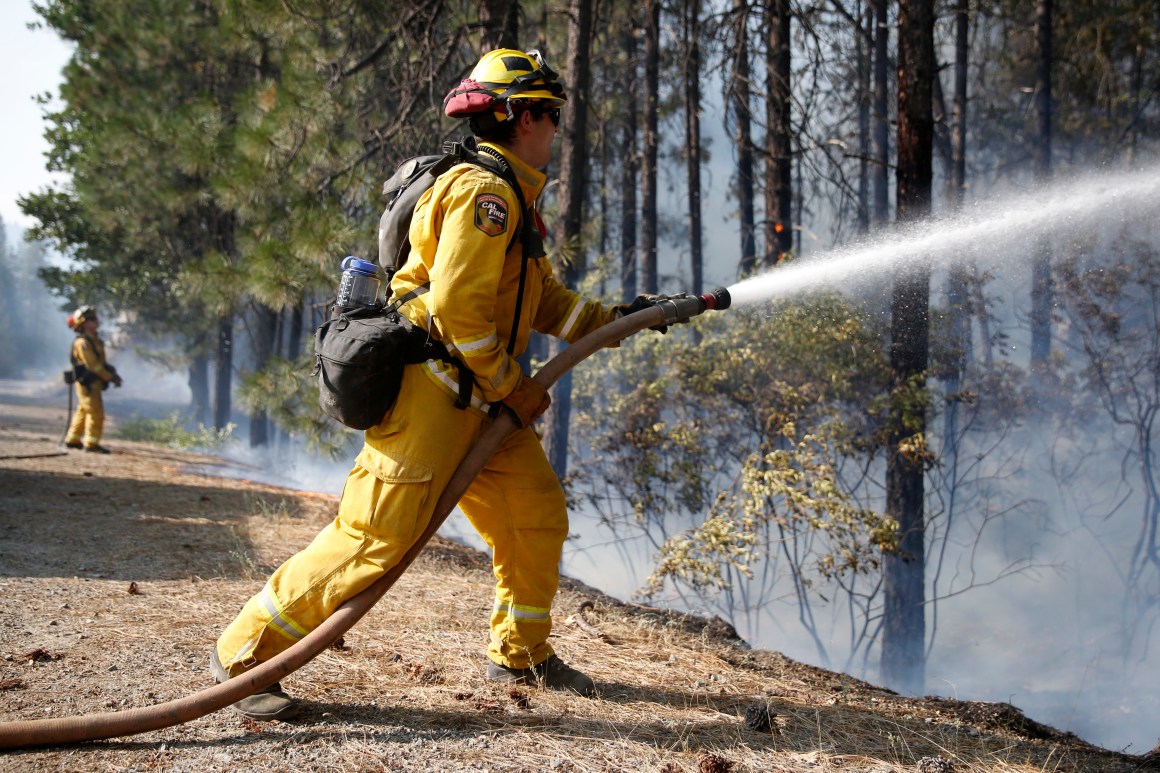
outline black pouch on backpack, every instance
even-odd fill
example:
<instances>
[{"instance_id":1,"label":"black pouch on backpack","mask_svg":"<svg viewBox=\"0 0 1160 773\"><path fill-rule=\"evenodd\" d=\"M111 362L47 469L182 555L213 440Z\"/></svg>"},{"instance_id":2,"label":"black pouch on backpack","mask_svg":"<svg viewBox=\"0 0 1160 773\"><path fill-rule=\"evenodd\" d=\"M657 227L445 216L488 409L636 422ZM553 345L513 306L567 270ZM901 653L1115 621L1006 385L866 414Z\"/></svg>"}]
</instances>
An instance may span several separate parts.
<instances>
[{"instance_id":1,"label":"black pouch on backpack","mask_svg":"<svg viewBox=\"0 0 1160 773\"><path fill-rule=\"evenodd\" d=\"M319 327L315 335L316 375L318 380L320 408L330 417L353 429L365 430L378 424L393 405L398 395L405 365L427 359L423 352L428 335L396 311L389 309L369 308L336 314Z\"/></svg>"},{"instance_id":2,"label":"black pouch on backpack","mask_svg":"<svg viewBox=\"0 0 1160 773\"><path fill-rule=\"evenodd\" d=\"M380 423L399 395L405 365L438 359L455 365L459 373L459 392L455 407L466 408L470 402L473 380L472 372L442 344L397 311L400 305L428 290L428 285L421 285L388 306L337 311L315 331L316 366L313 375L317 376L320 408L330 417L353 429L365 430Z\"/></svg>"}]
</instances>

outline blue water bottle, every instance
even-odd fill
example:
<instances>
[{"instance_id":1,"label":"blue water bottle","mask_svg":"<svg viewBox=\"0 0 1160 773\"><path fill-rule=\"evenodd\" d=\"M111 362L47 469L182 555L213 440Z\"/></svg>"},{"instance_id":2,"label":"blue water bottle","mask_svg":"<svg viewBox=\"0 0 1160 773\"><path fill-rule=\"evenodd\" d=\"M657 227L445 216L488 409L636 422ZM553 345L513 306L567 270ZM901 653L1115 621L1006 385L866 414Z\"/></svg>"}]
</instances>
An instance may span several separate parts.
<instances>
[{"instance_id":1,"label":"blue water bottle","mask_svg":"<svg viewBox=\"0 0 1160 773\"><path fill-rule=\"evenodd\" d=\"M353 256L348 256L341 263L343 271L337 297L336 305L340 307L353 308L361 308L374 307L377 302L380 282L377 275L377 265Z\"/></svg>"}]
</instances>

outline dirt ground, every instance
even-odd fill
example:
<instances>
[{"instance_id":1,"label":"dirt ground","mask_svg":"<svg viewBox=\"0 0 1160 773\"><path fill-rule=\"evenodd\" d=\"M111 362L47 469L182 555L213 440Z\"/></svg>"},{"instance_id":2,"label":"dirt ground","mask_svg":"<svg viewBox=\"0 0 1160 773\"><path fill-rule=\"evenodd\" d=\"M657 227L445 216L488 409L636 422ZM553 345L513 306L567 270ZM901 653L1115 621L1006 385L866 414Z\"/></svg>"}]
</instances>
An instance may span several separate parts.
<instances>
[{"instance_id":1,"label":"dirt ground","mask_svg":"<svg viewBox=\"0 0 1160 773\"><path fill-rule=\"evenodd\" d=\"M0 750L0 771L690 771L865 771L1129 771L1160 768L1158 754L1133 757L1098 749L1023 716L1013 705L932 699L908 700L854 679L793 662L777 653L749 650L722 624L617 601L569 580L556 601L554 647L597 680L596 699L491 685L482 677L492 583L487 556L437 538L389 594L340 642L285 680L284 686L306 704L300 719L258 724L225 709L181 725L121 738L59 747ZM105 441L116 452L108 456L63 451L58 445L66 413L35 397L0 392L0 723L100 714L164 703L211 686L206 659L217 634L280 561L307 543L335 512L336 499L204 474L223 463L214 458L116 438L115 422Z\"/></svg>"}]
</instances>

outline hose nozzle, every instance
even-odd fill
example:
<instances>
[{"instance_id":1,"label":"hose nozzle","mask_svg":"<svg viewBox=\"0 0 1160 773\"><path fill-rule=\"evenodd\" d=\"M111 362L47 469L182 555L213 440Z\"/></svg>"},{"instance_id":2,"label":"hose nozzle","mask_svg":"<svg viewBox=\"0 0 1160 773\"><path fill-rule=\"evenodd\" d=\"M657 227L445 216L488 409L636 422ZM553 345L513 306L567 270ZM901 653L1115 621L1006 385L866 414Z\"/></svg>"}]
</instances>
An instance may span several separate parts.
<instances>
[{"instance_id":1,"label":"hose nozzle","mask_svg":"<svg viewBox=\"0 0 1160 773\"><path fill-rule=\"evenodd\" d=\"M709 293L698 296L681 295L666 297L662 300L658 301L657 306L663 309L665 314L664 324L671 324L685 321L710 309L717 310L727 309L731 304L731 296L726 288L717 288Z\"/></svg>"},{"instance_id":2,"label":"hose nozzle","mask_svg":"<svg viewBox=\"0 0 1160 773\"><path fill-rule=\"evenodd\" d=\"M731 296L728 290L723 287L719 287L706 294L701 295L700 298L705 304L705 308L720 311L730 308L731 304Z\"/></svg>"}]
</instances>

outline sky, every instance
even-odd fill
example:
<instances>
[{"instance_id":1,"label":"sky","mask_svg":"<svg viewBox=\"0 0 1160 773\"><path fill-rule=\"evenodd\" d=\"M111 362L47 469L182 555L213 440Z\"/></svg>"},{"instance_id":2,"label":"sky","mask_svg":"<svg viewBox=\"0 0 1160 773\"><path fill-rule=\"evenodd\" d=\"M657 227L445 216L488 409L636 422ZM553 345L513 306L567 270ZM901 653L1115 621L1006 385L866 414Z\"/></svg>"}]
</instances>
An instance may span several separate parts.
<instances>
[{"instance_id":1,"label":"sky","mask_svg":"<svg viewBox=\"0 0 1160 773\"><path fill-rule=\"evenodd\" d=\"M49 146L45 140L41 106L34 101L34 95L50 92L56 97L63 67L71 54L71 48L52 31L45 29L29 30L27 24L40 19L32 7L32 0L0 0L0 80L0 105L3 111L0 121L0 215L7 226L29 227L33 223L20 212L16 202L18 197L42 189L55 180L45 168L44 154Z\"/></svg>"}]
</instances>

